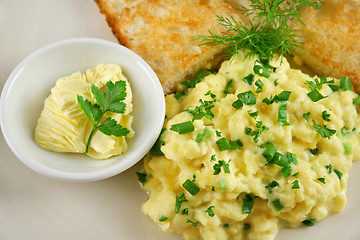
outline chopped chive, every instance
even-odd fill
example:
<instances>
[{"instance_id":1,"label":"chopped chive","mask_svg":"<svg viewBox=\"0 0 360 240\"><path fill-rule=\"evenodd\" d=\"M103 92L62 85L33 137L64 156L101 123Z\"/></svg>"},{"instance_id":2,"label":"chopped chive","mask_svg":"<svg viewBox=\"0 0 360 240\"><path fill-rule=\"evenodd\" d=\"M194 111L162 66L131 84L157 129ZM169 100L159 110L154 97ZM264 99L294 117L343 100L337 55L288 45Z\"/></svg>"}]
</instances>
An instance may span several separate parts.
<instances>
[{"instance_id":1,"label":"chopped chive","mask_svg":"<svg viewBox=\"0 0 360 240\"><path fill-rule=\"evenodd\" d=\"M303 224L307 226L314 226L314 225L316 221L315 219L307 219L301 222L303 223Z\"/></svg>"},{"instance_id":2,"label":"chopped chive","mask_svg":"<svg viewBox=\"0 0 360 240\"><path fill-rule=\"evenodd\" d=\"M276 150L275 145L271 142L270 141L267 145L265 150L263 154L262 154L266 159L269 163L272 160L276 152Z\"/></svg>"},{"instance_id":3,"label":"chopped chive","mask_svg":"<svg viewBox=\"0 0 360 240\"><path fill-rule=\"evenodd\" d=\"M348 143L343 143L344 153L346 155L351 155L352 153L352 144Z\"/></svg>"},{"instance_id":4,"label":"chopped chive","mask_svg":"<svg viewBox=\"0 0 360 240\"><path fill-rule=\"evenodd\" d=\"M166 130L167 129L162 129L160 134L157 140L153 146L150 150L150 153L154 156L160 156L164 155L162 151L161 150L161 145L162 147L165 143L165 142L161 140L161 138L163 134Z\"/></svg>"},{"instance_id":5,"label":"chopped chive","mask_svg":"<svg viewBox=\"0 0 360 240\"><path fill-rule=\"evenodd\" d=\"M229 94L231 92L229 92L232 87L233 81L232 79L228 81L223 92L224 92L225 95Z\"/></svg>"},{"instance_id":6,"label":"chopped chive","mask_svg":"<svg viewBox=\"0 0 360 240\"><path fill-rule=\"evenodd\" d=\"M282 91L278 96L278 100L281 101L286 101L288 100L290 95L292 92L290 91Z\"/></svg>"},{"instance_id":7,"label":"chopped chive","mask_svg":"<svg viewBox=\"0 0 360 240\"><path fill-rule=\"evenodd\" d=\"M159 222L163 222L167 220L169 218L167 217L166 217L162 215L159 217Z\"/></svg>"},{"instance_id":8,"label":"chopped chive","mask_svg":"<svg viewBox=\"0 0 360 240\"><path fill-rule=\"evenodd\" d=\"M359 105L360 103L360 95L358 95L353 101L354 106L355 105Z\"/></svg>"},{"instance_id":9,"label":"chopped chive","mask_svg":"<svg viewBox=\"0 0 360 240\"><path fill-rule=\"evenodd\" d=\"M216 143L220 151L235 149L239 148L243 146L242 142L238 139L234 141L230 141L230 142L224 137L217 140Z\"/></svg>"},{"instance_id":10,"label":"chopped chive","mask_svg":"<svg viewBox=\"0 0 360 240\"><path fill-rule=\"evenodd\" d=\"M309 150L311 154L316 155L317 155L319 151L318 148L314 148L316 149L311 149Z\"/></svg>"},{"instance_id":11,"label":"chopped chive","mask_svg":"<svg viewBox=\"0 0 360 240\"><path fill-rule=\"evenodd\" d=\"M340 78L340 88L344 91L352 90L352 85L351 80L346 76L344 76Z\"/></svg>"},{"instance_id":12,"label":"chopped chive","mask_svg":"<svg viewBox=\"0 0 360 240\"><path fill-rule=\"evenodd\" d=\"M225 191L227 188L227 181L225 179L221 179L220 181L219 179L219 186L221 190Z\"/></svg>"},{"instance_id":13,"label":"chopped chive","mask_svg":"<svg viewBox=\"0 0 360 240\"><path fill-rule=\"evenodd\" d=\"M334 171L333 170L332 164L329 164L324 167L328 170L329 175L330 174Z\"/></svg>"},{"instance_id":14,"label":"chopped chive","mask_svg":"<svg viewBox=\"0 0 360 240\"><path fill-rule=\"evenodd\" d=\"M339 86L337 85L329 85L331 84L328 85L333 92L335 92L339 90Z\"/></svg>"},{"instance_id":15,"label":"chopped chive","mask_svg":"<svg viewBox=\"0 0 360 240\"><path fill-rule=\"evenodd\" d=\"M205 127L203 131L198 133L195 138L195 142L199 143L203 141L207 140L212 137L213 132L214 131L212 131L207 127Z\"/></svg>"},{"instance_id":16,"label":"chopped chive","mask_svg":"<svg viewBox=\"0 0 360 240\"><path fill-rule=\"evenodd\" d=\"M189 179L188 179L183 183L182 187L183 186L185 190L187 190L190 194L194 196L195 195L200 191L200 189L194 182Z\"/></svg>"},{"instance_id":17,"label":"chopped chive","mask_svg":"<svg viewBox=\"0 0 360 240\"><path fill-rule=\"evenodd\" d=\"M256 85L257 87L256 91L257 93L262 92L262 89L264 85L262 81L261 80L257 80L255 83L255 87Z\"/></svg>"},{"instance_id":18,"label":"chopped chive","mask_svg":"<svg viewBox=\"0 0 360 240\"><path fill-rule=\"evenodd\" d=\"M146 181L147 174L145 173L136 172L137 177L140 183L142 183L142 185L144 185Z\"/></svg>"},{"instance_id":19,"label":"chopped chive","mask_svg":"<svg viewBox=\"0 0 360 240\"><path fill-rule=\"evenodd\" d=\"M257 64L255 65L254 65L253 69L254 73L255 73L266 78L269 78L270 76L270 71L267 69L262 65Z\"/></svg>"},{"instance_id":20,"label":"chopped chive","mask_svg":"<svg viewBox=\"0 0 360 240\"><path fill-rule=\"evenodd\" d=\"M186 121L188 122L185 122L177 124L173 124L170 129L170 130L178 132L180 134L184 134L189 133L193 131L194 131L194 126L192 122L190 121Z\"/></svg>"},{"instance_id":21,"label":"chopped chive","mask_svg":"<svg viewBox=\"0 0 360 240\"><path fill-rule=\"evenodd\" d=\"M246 194L244 200L243 198L242 209L242 213L244 214L251 213L254 203L254 201L256 197L255 195L251 194Z\"/></svg>"},{"instance_id":22,"label":"chopped chive","mask_svg":"<svg viewBox=\"0 0 360 240\"><path fill-rule=\"evenodd\" d=\"M222 227L226 228L230 227L230 224L226 223L222 225L224 226Z\"/></svg>"},{"instance_id":23,"label":"chopped chive","mask_svg":"<svg viewBox=\"0 0 360 240\"><path fill-rule=\"evenodd\" d=\"M284 209L285 208L282 203L281 203L279 199L274 199L273 201L272 199L272 204L273 206L278 212Z\"/></svg>"},{"instance_id":24,"label":"chopped chive","mask_svg":"<svg viewBox=\"0 0 360 240\"><path fill-rule=\"evenodd\" d=\"M281 126L289 126L290 124L287 120L287 102L281 102L281 104L279 108L278 115L278 125Z\"/></svg>"}]
</instances>

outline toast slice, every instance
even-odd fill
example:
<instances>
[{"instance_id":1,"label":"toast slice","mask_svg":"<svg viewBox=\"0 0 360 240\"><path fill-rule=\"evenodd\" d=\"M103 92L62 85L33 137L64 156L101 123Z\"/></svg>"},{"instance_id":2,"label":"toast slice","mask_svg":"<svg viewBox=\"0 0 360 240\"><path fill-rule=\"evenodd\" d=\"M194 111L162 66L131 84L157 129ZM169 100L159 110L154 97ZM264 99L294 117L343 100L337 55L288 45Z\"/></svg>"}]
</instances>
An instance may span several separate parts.
<instances>
[{"instance_id":1,"label":"toast slice","mask_svg":"<svg viewBox=\"0 0 360 240\"><path fill-rule=\"evenodd\" d=\"M322 6L321 10L317 10L307 8L302 11L302 20L305 25L300 25L298 34L303 37L304 47L304 53L301 57L306 65L313 69L319 75L324 75L339 78L343 76L348 76L352 81L355 92L360 93L360 2L355 0L327 0Z\"/></svg>"},{"instance_id":2,"label":"toast slice","mask_svg":"<svg viewBox=\"0 0 360 240\"><path fill-rule=\"evenodd\" d=\"M217 34L224 30L217 20L217 15L227 17L233 16L237 19L237 11L221 0L184 0L180 1L166 0L95 0L101 12L106 16L106 20L112 31L119 43L129 48L141 56L153 68L159 79L163 87L164 93L167 94L175 91L178 83L194 76L199 70L205 66L211 68L222 60L217 56L223 52L225 46L198 46L198 41L193 37L201 35L209 35L209 30Z\"/></svg>"}]
</instances>

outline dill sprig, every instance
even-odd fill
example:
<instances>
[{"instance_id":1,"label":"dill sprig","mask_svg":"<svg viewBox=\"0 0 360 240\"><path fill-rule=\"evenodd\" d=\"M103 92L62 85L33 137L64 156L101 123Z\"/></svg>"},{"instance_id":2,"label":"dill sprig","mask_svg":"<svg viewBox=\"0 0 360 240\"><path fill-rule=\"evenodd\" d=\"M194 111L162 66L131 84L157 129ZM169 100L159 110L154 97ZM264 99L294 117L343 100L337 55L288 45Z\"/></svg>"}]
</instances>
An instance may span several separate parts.
<instances>
[{"instance_id":1,"label":"dill sprig","mask_svg":"<svg viewBox=\"0 0 360 240\"><path fill-rule=\"evenodd\" d=\"M239 50L244 50L248 49L247 55L258 55L263 58L271 59L276 54L283 56L300 52L302 47L302 43L299 38L294 29L289 29L289 21L296 21L302 23L299 11L301 7L311 7L315 9L320 8L321 0L251 0L250 8L245 8L240 9L243 15L249 18L249 24L245 24L241 22L237 22L233 17L227 18L228 17L217 16L219 23L226 29L218 35L209 30L209 36L198 36L199 45L205 45L209 46L222 44L227 46L227 52L229 58Z\"/></svg>"}]
</instances>

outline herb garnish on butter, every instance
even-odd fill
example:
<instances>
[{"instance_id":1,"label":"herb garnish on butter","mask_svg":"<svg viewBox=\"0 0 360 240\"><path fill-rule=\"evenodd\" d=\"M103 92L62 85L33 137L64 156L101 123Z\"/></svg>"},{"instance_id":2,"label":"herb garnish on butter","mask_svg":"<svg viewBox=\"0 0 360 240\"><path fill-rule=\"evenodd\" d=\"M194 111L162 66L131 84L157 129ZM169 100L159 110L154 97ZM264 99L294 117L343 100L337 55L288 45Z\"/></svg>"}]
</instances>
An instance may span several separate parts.
<instances>
[{"instance_id":1,"label":"herb garnish on butter","mask_svg":"<svg viewBox=\"0 0 360 240\"><path fill-rule=\"evenodd\" d=\"M122 80L113 83L112 81L108 81L105 87L105 92L101 90L93 84L90 91L94 94L97 103L93 104L88 100L79 95L78 94L77 99L82 109L89 118L93 125L93 128L91 132L87 141L86 148L85 152L87 153L90 145L91 139L93 135L97 129L103 133L107 135L112 135L118 137L126 136L130 131L119 124L115 120L110 117L106 118L100 125L100 123L106 112L124 113L127 105L123 102L125 99L127 94L126 91L126 82Z\"/></svg>"}]
</instances>

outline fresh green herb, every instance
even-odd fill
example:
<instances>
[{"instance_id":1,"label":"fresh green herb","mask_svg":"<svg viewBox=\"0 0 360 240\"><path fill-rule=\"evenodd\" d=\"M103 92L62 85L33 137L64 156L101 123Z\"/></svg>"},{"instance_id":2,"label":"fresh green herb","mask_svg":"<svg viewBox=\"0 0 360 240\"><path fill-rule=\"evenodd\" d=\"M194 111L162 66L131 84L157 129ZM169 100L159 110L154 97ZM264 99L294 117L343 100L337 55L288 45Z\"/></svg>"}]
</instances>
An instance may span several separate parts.
<instances>
[{"instance_id":1,"label":"fresh green herb","mask_svg":"<svg viewBox=\"0 0 360 240\"><path fill-rule=\"evenodd\" d=\"M325 178L317 178L317 180L324 184L326 183L326 182Z\"/></svg>"},{"instance_id":2,"label":"fresh green herb","mask_svg":"<svg viewBox=\"0 0 360 240\"><path fill-rule=\"evenodd\" d=\"M178 213L180 209L183 202L188 202L184 193L179 194L177 197L176 195L176 200L174 209L175 213Z\"/></svg>"},{"instance_id":3,"label":"fresh green herb","mask_svg":"<svg viewBox=\"0 0 360 240\"><path fill-rule=\"evenodd\" d=\"M350 79L346 76L342 77L340 79L340 88L344 91L352 90L352 84Z\"/></svg>"},{"instance_id":4,"label":"fresh green herb","mask_svg":"<svg viewBox=\"0 0 360 240\"><path fill-rule=\"evenodd\" d=\"M266 162L271 162L274 157L276 152L276 148L274 144L271 142L269 142L269 144L268 142L265 150L263 154L262 154L265 158L268 161Z\"/></svg>"},{"instance_id":5,"label":"fresh green herb","mask_svg":"<svg viewBox=\"0 0 360 240\"><path fill-rule=\"evenodd\" d=\"M220 151L229 150L233 150L239 148L243 146L242 142L238 139L234 141L230 141L230 142L224 137L217 140L216 143Z\"/></svg>"},{"instance_id":6,"label":"fresh green herb","mask_svg":"<svg viewBox=\"0 0 360 240\"><path fill-rule=\"evenodd\" d=\"M278 103L279 99L278 100L278 95L273 96L275 97L271 96L269 97L271 98L266 98L261 101L265 103L268 105L270 105L275 102L276 103Z\"/></svg>"},{"instance_id":7,"label":"fresh green herb","mask_svg":"<svg viewBox=\"0 0 360 240\"><path fill-rule=\"evenodd\" d=\"M195 87L197 83L199 83L202 79L208 75L212 74L213 72L209 70L201 69L203 70L198 71L194 78L183 82L181 84L184 89L184 90L181 91L176 93L174 96L177 100L179 99L187 93L188 89L193 88Z\"/></svg>"},{"instance_id":8,"label":"fresh green herb","mask_svg":"<svg viewBox=\"0 0 360 240\"><path fill-rule=\"evenodd\" d=\"M194 131L194 126L192 122L190 121L185 122L176 124L173 124L170 128L170 130L177 132L180 134L186 134Z\"/></svg>"},{"instance_id":9,"label":"fresh green herb","mask_svg":"<svg viewBox=\"0 0 360 240\"><path fill-rule=\"evenodd\" d=\"M199 143L203 141L207 140L211 138L213 134L213 130L212 132L208 127L205 127L204 130L198 133L195 138L195 142Z\"/></svg>"},{"instance_id":10,"label":"fresh green herb","mask_svg":"<svg viewBox=\"0 0 360 240\"><path fill-rule=\"evenodd\" d=\"M150 150L150 153L154 156L160 156L164 155L162 151L161 152L161 148L165 143L165 142L161 140L162 135L166 130L167 129L162 129L160 134L157 140L153 146Z\"/></svg>"},{"instance_id":11,"label":"fresh green herb","mask_svg":"<svg viewBox=\"0 0 360 240\"><path fill-rule=\"evenodd\" d=\"M230 226L230 224L228 223L226 223L224 224L223 225L224 228L229 228Z\"/></svg>"},{"instance_id":12,"label":"fresh green herb","mask_svg":"<svg viewBox=\"0 0 360 240\"><path fill-rule=\"evenodd\" d=\"M95 97L97 103L93 104L88 100L79 95L77 95L77 100L85 114L87 115L93 125L93 127L88 138L85 152L88 153L89 146L92 138L96 130L98 130L107 135L112 135L117 137L121 137L126 136L130 131L126 128L117 123L117 121L109 117L107 118L100 124L100 120L101 121L106 112L124 113L127 105L123 102L125 99L127 94L126 91L126 83L123 79L114 83L112 81L108 81L105 86L105 91L100 91L100 89L93 84L91 88L91 91Z\"/></svg>"},{"instance_id":13,"label":"fresh green herb","mask_svg":"<svg viewBox=\"0 0 360 240\"><path fill-rule=\"evenodd\" d=\"M282 101L279 108L278 113L278 125L281 126L289 126L290 124L287 120L287 103L286 101Z\"/></svg>"},{"instance_id":14,"label":"fresh green herb","mask_svg":"<svg viewBox=\"0 0 360 240\"><path fill-rule=\"evenodd\" d=\"M184 208L181 214L184 215L188 215L189 211L190 210L186 207L187 208Z\"/></svg>"},{"instance_id":15,"label":"fresh green herb","mask_svg":"<svg viewBox=\"0 0 360 240\"><path fill-rule=\"evenodd\" d=\"M245 230L249 230L251 228L251 224L247 223L244 223L243 228Z\"/></svg>"},{"instance_id":16,"label":"fresh green herb","mask_svg":"<svg viewBox=\"0 0 360 240\"><path fill-rule=\"evenodd\" d=\"M211 156L210 161L216 161L216 155L215 154Z\"/></svg>"},{"instance_id":17,"label":"fresh green herb","mask_svg":"<svg viewBox=\"0 0 360 240\"><path fill-rule=\"evenodd\" d=\"M257 87L256 91L257 93L262 92L264 84L263 83L261 80L257 80L255 83L255 87L256 85Z\"/></svg>"},{"instance_id":18,"label":"fresh green herb","mask_svg":"<svg viewBox=\"0 0 360 240\"><path fill-rule=\"evenodd\" d=\"M261 62L257 60L255 63L255 64L253 68L254 73L255 73L260 76L262 76L266 78L269 78L270 76L270 71L264 66L263 66Z\"/></svg>"},{"instance_id":19,"label":"fresh green herb","mask_svg":"<svg viewBox=\"0 0 360 240\"><path fill-rule=\"evenodd\" d=\"M334 172L338 177L340 181L343 173L339 170L334 169Z\"/></svg>"},{"instance_id":20,"label":"fresh green herb","mask_svg":"<svg viewBox=\"0 0 360 240\"><path fill-rule=\"evenodd\" d=\"M193 221L189 219L187 219L186 223L191 223L193 227L197 227L197 226L199 223L199 221Z\"/></svg>"},{"instance_id":21,"label":"fresh green herb","mask_svg":"<svg viewBox=\"0 0 360 240\"><path fill-rule=\"evenodd\" d=\"M317 222L316 221L315 219L305 219L307 220L303 220L302 223L306 226L315 226L313 225Z\"/></svg>"},{"instance_id":22,"label":"fresh green herb","mask_svg":"<svg viewBox=\"0 0 360 240\"><path fill-rule=\"evenodd\" d=\"M225 191L227 187L227 181L225 179L221 179L220 181L219 179L219 186L221 190Z\"/></svg>"},{"instance_id":23,"label":"fresh green herb","mask_svg":"<svg viewBox=\"0 0 360 240\"><path fill-rule=\"evenodd\" d=\"M243 81L249 84L249 85L253 85L252 84L254 80L254 75L252 74L251 74L247 75L247 76L243 78Z\"/></svg>"},{"instance_id":24,"label":"fresh green herb","mask_svg":"<svg viewBox=\"0 0 360 240\"><path fill-rule=\"evenodd\" d=\"M326 128L326 126L321 126L314 121L316 120L312 120L313 124L313 125L318 133L324 138L326 138L330 139L330 137L336 133L336 130Z\"/></svg>"},{"instance_id":25,"label":"fresh green herb","mask_svg":"<svg viewBox=\"0 0 360 240\"><path fill-rule=\"evenodd\" d=\"M321 94L318 90L315 89L313 90L307 94L310 99L314 102L316 102L324 98L327 98Z\"/></svg>"},{"instance_id":26,"label":"fresh green herb","mask_svg":"<svg viewBox=\"0 0 360 240\"><path fill-rule=\"evenodd\" d=\"M352 153L352 144L348 143L343 143L344 153L346 155L351 155Z\"/></svg>"},{"instance_id":27,"label":"fresh green herb","mask_svg":"<svg viewBox=\"0 0 360 240\"><path fill-rule=\"evenodd\" d=\"M221 131L219 131L215 130L216 136L221 137L221 133L222 135Z\"/></svg>"},{"instance_id":28,"label":"fresh green herb","mask_svg":"<svg viewBox=\"0 0 360 240\"><path fill-rule=\"evenodd\" d=\"M311 149L309 150L311 154L316 155L318 154L319 150L318 148L314 148L316 149Z\"/></svg>"},{"instance_id":29,"label":"fresh green herb","mask_svg":"<svg viewBox=\"0 0 360 240\"><path fill-rule=\"evenodd\" d=\"M159 217L159 222L163 222L167 220L169 218L167 217L166 217L162 215Z\"/></svg>"},{"instance_id":30,"label":"fresh green herb","mask_svg":"<svg viewBox=\"0 0 360 240\"><path fill-rule=\"evenodd\" d=\"M339 91L339 86L337 85L329 85L331 84L328 85L333 92Z\"/></svg>"},{"instance_id":31,"label":"fresh green herb","mask_svg":"<svg viewBox=\"0 0 360 240\"><path fill-rule=\"evenodd\" d=\"M272 192L272 189L280 185L279 184L277 181L273 181L271 182L264 187L268 190L269 194L273 193Z\"/></svg>"},{"instance_id":32,"label":"fresh green herb","mask_svg":"<svg viewBox=\"0 0 360 240\"><path fill-rule=\"evenodd\" d=\"M210 101L205 101L202 99L199 100L200 104L201 105L197 106L193 109L189 108L183 111L191 113L193 116L193 117L192 121L200 119L204 117L209 118L207 119L212 120L214 116L213 112L212 114L212 109L214 106L213 104L216 100L215 95L210 92L212 91L208 91L205 95L205 96L209 96L213 99Z\"/></svg>"},{"instance_id":33,"label":"fresh green herb","mask_svg":"<svg viewBox=\"0 0 360 240\"><path fill-rule=\"evenodd\" d=\"M217 175L221 172L221 168L223 168L225 174L226 173L230 173L230 171L229 162L231 161L230 159L228 163L227 163L223 160L219 160L218 163L216 163L213 167L214 171L213 175Z\"/></svg>"},{"instance_id":34,"label":"fresh green herb","mask_svg":"<svg viewBox=\"0 0 360 240\"><path fill-rule=\"evenodd\" d=\"M360 103L360 95L358 95L353 101L354 106L355 105L359 105Z\"/></svg>"},{"instance_id":35,"label":"fresh green herb","mask_svg":"<svg viewBox=\"0 0 360 240\"><path fill-rule=\"evenodd\" d=\"M330 121L329 116L330 118L330 114L327 113L327 111L323 111L322 113L322 117L324 121L328 121L329 122Z\"/></svg>"},{"instance_id":36,"label":"fresh green herb","mask_svg":"<svg viewBox=\"0 0 360 240\"><path fill-rule=\"evenodd\" d=\"M224 91L223 91L225 95L229 94L230 93L230 89L231 89L233 84L233 80L232 79L228 81L226 86L225 87Z\"/></svg>"},{"instance_id":37,"label":"fresh green herb","mask_svg":"<svg viewBox=\"0 0 360 240\"><path fill-rule=\"evenodd\" d=\"M243 198L242 207L242 213L245 214L251 213L254 203L254 201L256 197L255 195L251 194L247 193L249 194L246 194L244 200Z\"/></svg>"},{"instance_id":38,"label":"fresh green herb","mask_svg":"<svg viewBox=\"0 0 360 240\"><path fill-rule=\"evenodd\" d=\"M306 81L306 84L308 84L311 91L316 89L321 90L324 83L325 84L334 83L334 80L332 80L328 81L326 77L320 77L320 80L317 78L314 79L314 82L310 81Z\"/></svg>"},{"instance_id":39,"label":"fresh green herb","mask_svg":"<svg viewBox=\"0 0 360 240\"><path fill-rule=\"evenodd\" d=\"M304 112L303 117L308 123L309 120L310 112L306 113L305 114Z\"/></svg>"},{"instance_id":40,"label":"fresh green herb","mask_svg":"<svg viewBox=\"0 0 360 240\"><path fill-rule=\"evenodd\" d=\"M204 211L211 217L215 216L215 214L212 209L213 207L214 209L214 206L210 206Z\"/></svg>"},{"instance_id":41,"label":"fresh green herb","mask_svg":"<svg viewBox=\"0 0 360 240\"><path fill-rule=\"evenodd\" d=\"M182 185L184 188L186 190L192 195L194 196L195 195L200 191L200 189L194 182L189 179L187 179Z\"/></svg>"},{"instance_id":42,"label":"fresh green herb","mask_svg":"<svg viewBox=\"0 0 360 240\"><path fill-rule=\"evenodd\" d=\"M334 171L333 170L332 164L329 164L324 167L328 170L329 175L330 174Z\"/></svg>"},{"instance_id":43,"label":"fresh green herb","mask_svg":"<svg viewBox=\"0 0 360 240\"><path fill-rule=\"evenodd\" d=\"M300 189L299 182L298 180L294 180L294 182L292 184L292 189Z\"/></svg>"},{"instance_id":44,"label":"fresh green herb","mask_svg":"<svg viewBox=\"0 0 360 240\"><path fill-rule=\"evenodd\" d=\"M142 183L142 185L144 185L146 181L147 175L148 174L144 173L136 172L137 177L140 183Z\"/></svg>"},{"instance_id":45,"label":"fresh green herb","mask_svg":"<svg viewBox=\"0 0 360 240\"><path fill-rule=\"evenodd\" d=\"M291 55L295 52L299 52L301 48L301 42L297 40L297 36L294 30L288 27L288 22L293 20L301 23L301 19L299 11L303 6L310 7L317 9L320 7L321 0L301 0L297 1L275 0L257 1L259 0L251 0L250 4L250 8L243 8L241 10L245 16L251 16L249 26L237 21L232 17L227 18L218 15L218 21L226 30L217 35L209 31L210 36L198 36L199 45L215 45L222 44L228 46L227 50L230 56L234 55L239 50L250 49L248 55L252 56L256 54L263 58L272 58L275 53L282 55ZM287 8L282 7L287 6Z\"/></svg>"},{"instance_id":46,"label":"fresh green herb","mask_svg":"<svg viewBox=\"0 0 360 240\"><path fill-rule=\"evenodd\" d=\"M232 105L234 108L239 109L245 104L246 105L252 105L256 104L256 96L250 91L246 91L248 92L244 92L237 95L238 98Z\"/></svg>"},{"instance_id":47,"label":"fresh green herb","mask_svg":"<svg viewBox=\"0 0 360 240\"><path fill-rule=\"evenodd\" d=\"M253 139L255 143L257 143L262 132L269 129L268 127L264 126L262 121L257 121L255 125L257 129L255 130L252 129L248 127L245 127L245 134L250 135L248 136L253 136Z\"/></svg>"},{"instance_id":48,"label":"fresh green herb","mask_svg":"<svg viewBox=\"0 0 360 240\"><path fill-rule=\"evenodd\" d=\"M278 212L284 209L285 208L284 206L279 199L274 199L273 201L272 199L272 204L273 206Z\"/></svg>"}]
</instances>

